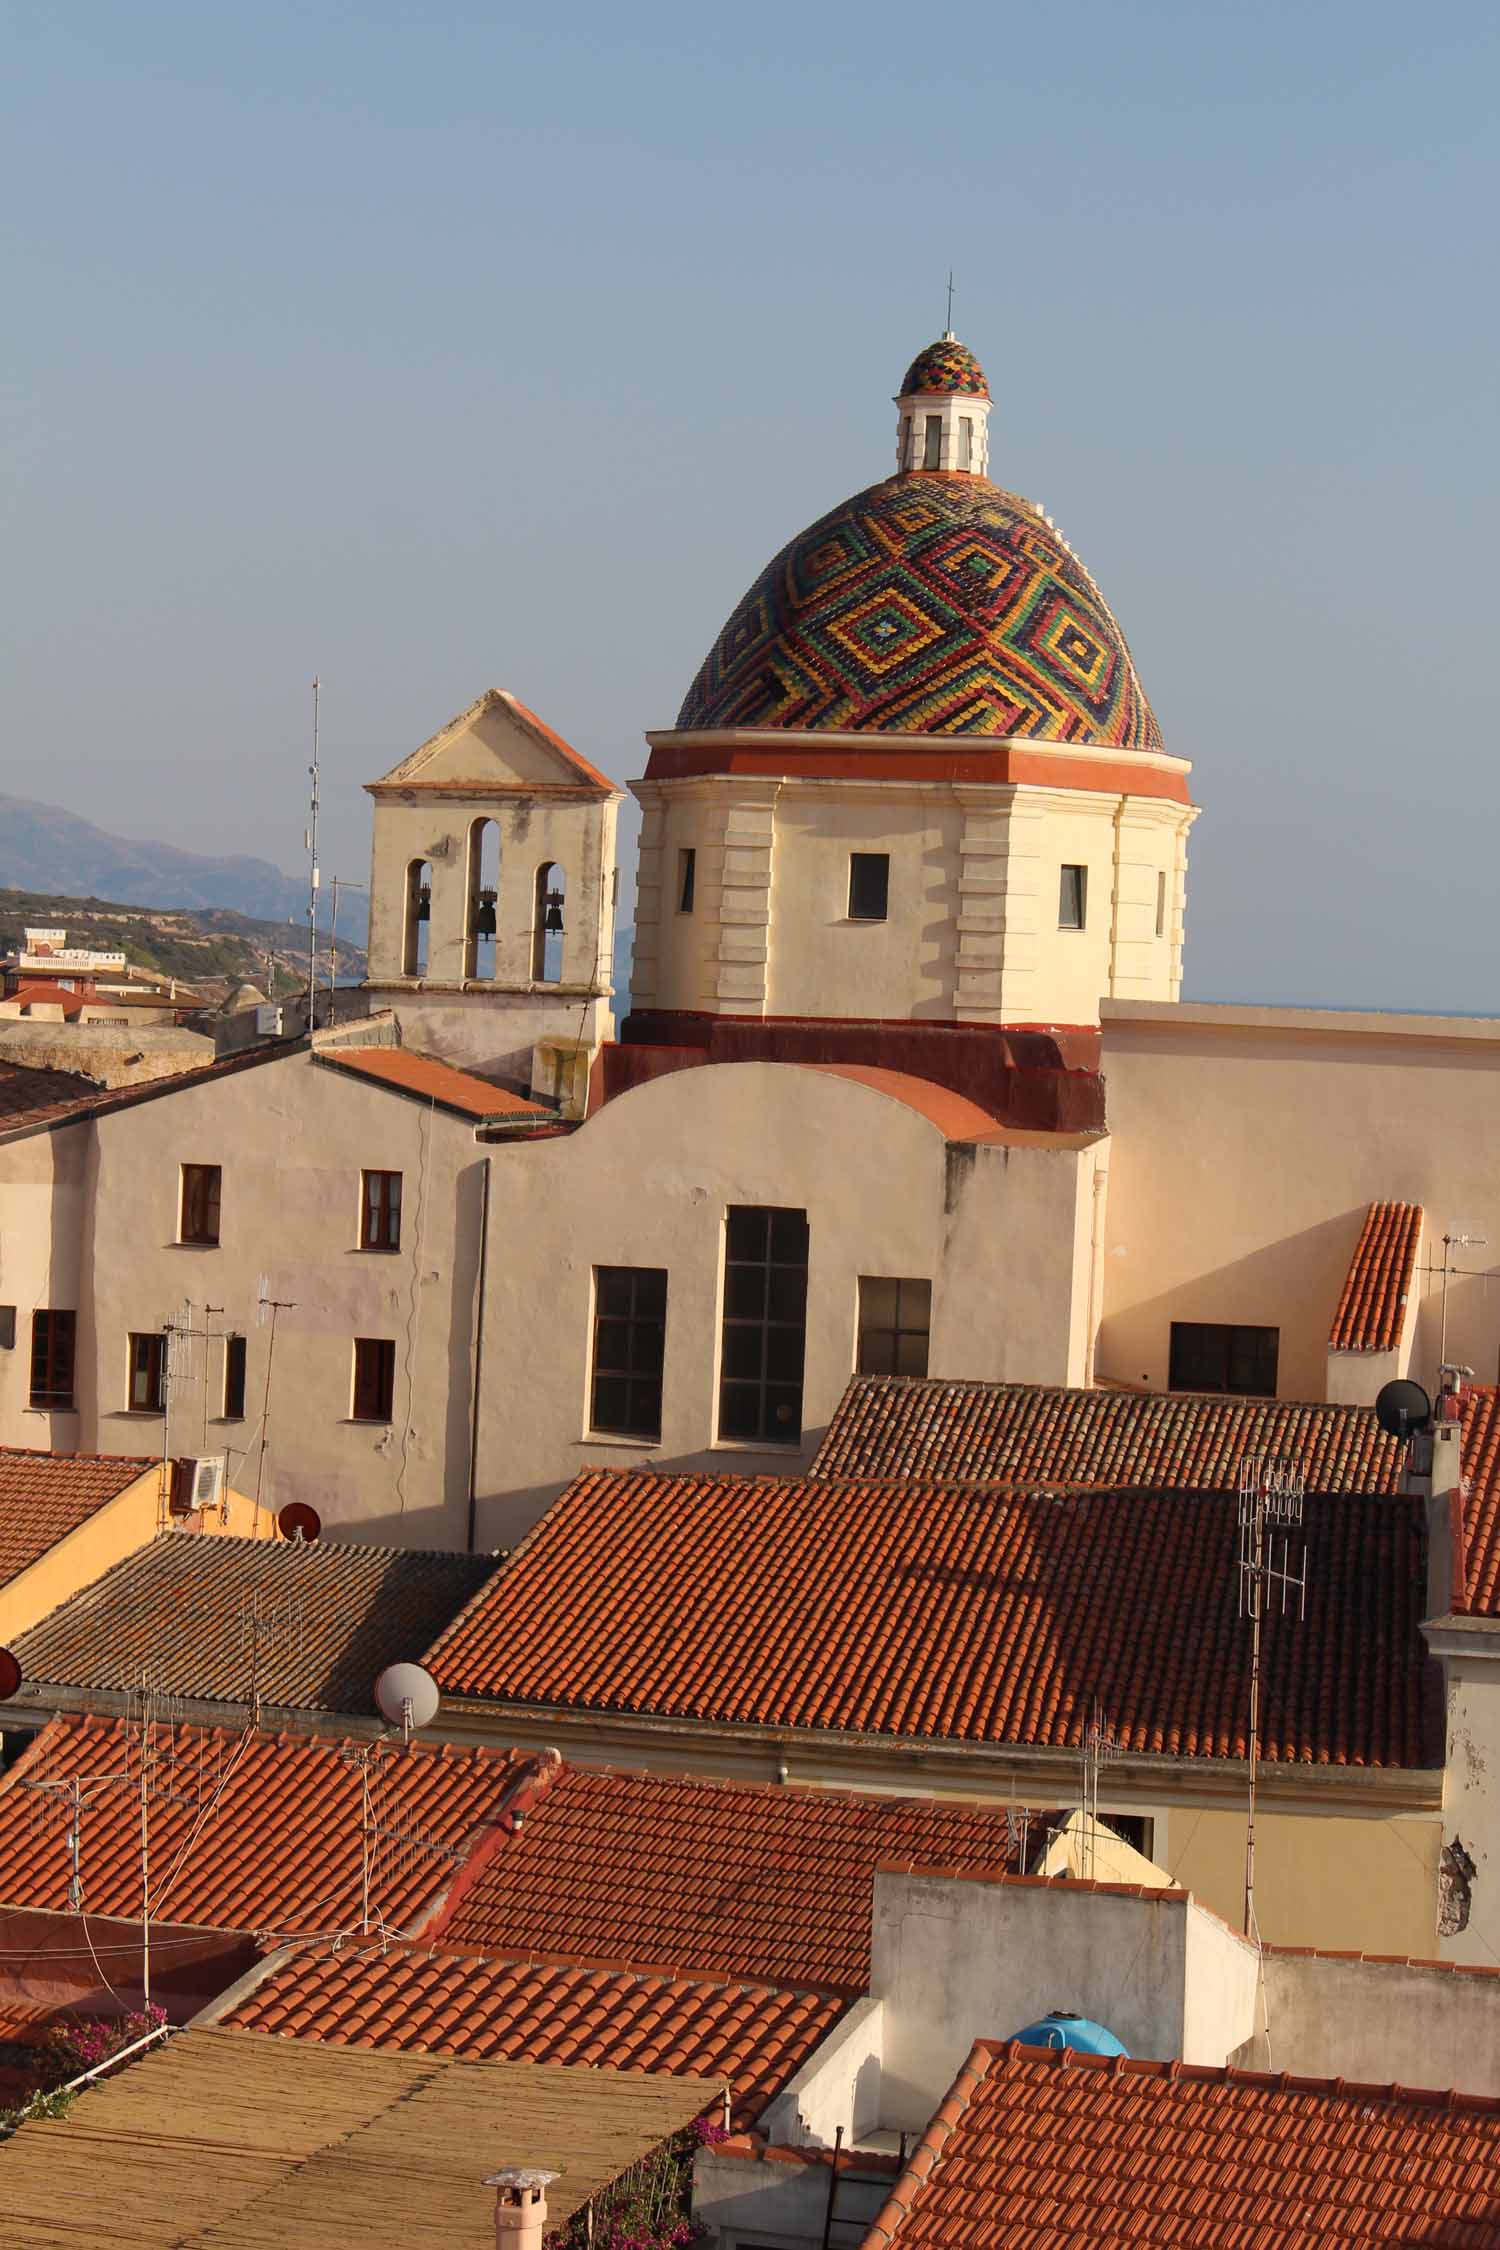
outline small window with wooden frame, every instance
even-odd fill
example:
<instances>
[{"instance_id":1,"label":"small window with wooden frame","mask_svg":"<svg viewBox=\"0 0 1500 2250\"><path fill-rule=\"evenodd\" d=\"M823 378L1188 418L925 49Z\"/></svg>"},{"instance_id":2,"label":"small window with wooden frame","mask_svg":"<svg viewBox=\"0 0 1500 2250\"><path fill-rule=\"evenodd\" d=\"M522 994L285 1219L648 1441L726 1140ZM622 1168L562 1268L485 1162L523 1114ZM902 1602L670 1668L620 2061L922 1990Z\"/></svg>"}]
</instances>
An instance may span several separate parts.
<instances>
[{"instance_id":1,"label":"small window with wooden frame","mask_svg":"<svg viewBox=\"0 0 1500 2250\"><path fill-rule=\"evenodd\" d=\"M34 1410L71 1411L75 1405L76 1315L75 1310L37 1309L32 1315L29 1403Z\"/></svg>"},{"instance_id":2,"label":"small window with wooden frame","mask_svg":"<svg viewBox=\"0 0 1500 2250\"><path fill-rule=\"evenodd\" d=\"M593 1431L653 1441L660 1439L668 1277L665 1269L624 1267L595 1268L595 1310L589 1428Z\"/></svg>"},{"instance_id":3,"label":"small window with wooden frame","mask_svg":"<svg viewBox=\"0 0 1500 2250\"><path fill-rule=\"evenodd\" d=\"M359 1248L363 1250L394 1251L400 1249L401 1229L402 1175L399 1171L367 1170L362 1172Z\"/></svg>"},{"instance_id":4,"label":"small window with wooden frame","mask_svg":"<svg viewBox=\"0 0 1500 2250\"><path fill-rule=\"evenodd\" d=\"M220 1243L222 1167L216 1165L183 1163L181 1167L179 1242L182 1246L217 1247Z\"/></svg>"},{"instance_id":5,"label":"small window with wooden frame","mask_svg":"<svg viewBox=\"0 0 1500 2250\"><path fill-rule=\"evenodd\" d=\"M166 1398L167 1338L163 1331L131 1332L128 1339L128 1411L135 1414L158 1416L165 1412Z\"/></svg>"},{"instance_id":6,"label":"small window with wooden frame","mask_svg":"<svg viewBox=\"0 0 1500 2250\"><path fill-rule=\"evenodd\" d=\"M359 1422L389 1423L393 1417L396 1345L392 1338L355 1338L354 1349L352 1419Z\"/></svg>"}]
</instances>

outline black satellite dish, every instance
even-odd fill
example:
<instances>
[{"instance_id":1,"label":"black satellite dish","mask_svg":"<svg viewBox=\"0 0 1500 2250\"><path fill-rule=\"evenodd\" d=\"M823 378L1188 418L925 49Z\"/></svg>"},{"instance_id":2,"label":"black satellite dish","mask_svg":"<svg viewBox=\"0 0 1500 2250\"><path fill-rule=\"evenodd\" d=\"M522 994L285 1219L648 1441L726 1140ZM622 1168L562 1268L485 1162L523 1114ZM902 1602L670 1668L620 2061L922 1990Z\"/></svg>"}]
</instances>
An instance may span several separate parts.
<instances>
[{"instance_id":1,"label":"black satellite dish","mask_svg":"<svg viewBox=\"0 0 1500 2250\"><path fill-rule=\"evenodd\" d=\"M1397 1379L1385 1384L1377 1395L1375 1403L1376 1418L1382 1431L1403 1441L1430 1428L1432 1420L1432 1403L1426 1391L1416 1381Z\"/></svg>"},{"instance_id":2,"label":"black satellite dish","mask_svg":"<svg viewBox=\"0 0 1500 2250\"><path fill-rule=\"evenodd\" d=\"M0 1699L6 1700L15 1695L22 1683L23 1674L19 1661L9 1649L0 1647Z\"/></svg>"}]
</instances>

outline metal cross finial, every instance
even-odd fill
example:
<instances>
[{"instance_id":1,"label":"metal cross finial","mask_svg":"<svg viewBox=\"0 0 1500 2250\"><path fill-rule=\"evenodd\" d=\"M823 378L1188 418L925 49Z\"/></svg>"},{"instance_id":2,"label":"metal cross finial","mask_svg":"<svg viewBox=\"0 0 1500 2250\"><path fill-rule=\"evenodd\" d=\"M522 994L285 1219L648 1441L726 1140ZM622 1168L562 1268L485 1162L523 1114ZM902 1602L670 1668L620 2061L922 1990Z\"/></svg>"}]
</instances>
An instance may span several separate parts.
<instances>
[{"instance_id":1,"label":"metal cross finial","mask_svg":"<svg viewBox=\"0 0 1500 2250\"><path fill-rule=\"evenodd\" d=\"M951 334L952 330L952 312L954 288L954 274L950 268L947 285L947 332Z\"/></svg>"}]
</instances>

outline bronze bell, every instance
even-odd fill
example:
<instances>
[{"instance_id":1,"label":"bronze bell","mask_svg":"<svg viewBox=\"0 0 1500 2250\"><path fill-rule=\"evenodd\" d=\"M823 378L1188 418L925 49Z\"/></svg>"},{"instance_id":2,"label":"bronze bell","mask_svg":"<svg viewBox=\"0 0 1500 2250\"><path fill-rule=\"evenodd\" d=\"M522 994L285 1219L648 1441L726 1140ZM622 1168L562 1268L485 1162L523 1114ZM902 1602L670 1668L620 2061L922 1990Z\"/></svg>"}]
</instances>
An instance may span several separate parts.
<instances>
[{"instance_id":1,"label":"bronze bell","mask_svg":"<svg viewBox=\"0 0 1500 2250\"><path fill-rule=\"evenodd\" d=\"M474 930L476 937L494 939L496 932L495 890L487 889L478 893Z\"/></svg>"},{"instance_id":2,"label":"bronze bell","mask_svg":"<svg viewBox=\"0 0 1500 2250\"><path fill-rule=\"evenodd\" d=\"M430 911L431 895L429 886L422 886L418 889L416 904L416 919L420 922L430 921Z\"/></svg>"},{"instance_id":3,"label":"bronze bell","mask_svg":"<svg viewBox=\"0 0 1500 2250\"><path fill-rule=\"evenodd\" d=\"M544 930L550 934L562 934L564 928L563 915L563 893L556 890L547 892L544 920Z\"/></svg>"}]
</instances>

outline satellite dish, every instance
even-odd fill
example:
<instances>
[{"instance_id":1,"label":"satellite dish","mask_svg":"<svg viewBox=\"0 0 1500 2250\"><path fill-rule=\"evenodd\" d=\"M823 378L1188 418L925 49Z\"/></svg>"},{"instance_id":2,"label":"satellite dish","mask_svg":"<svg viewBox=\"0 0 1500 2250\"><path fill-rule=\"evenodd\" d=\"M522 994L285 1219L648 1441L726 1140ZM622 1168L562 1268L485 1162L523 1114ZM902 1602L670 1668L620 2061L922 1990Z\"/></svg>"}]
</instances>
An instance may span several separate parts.
<instances>
[{"instance_id":1,"label":"satellite dish","mask_svg":"<svg viewBox=\"0 0 1500 2250\"><path fill-rule=\"evenodd\" d=\"M321 1520L317 1510L307 1503L295 1501L283 1506L276 1519L278 1529L284 1539L311 1543L320 1537Z\"/></svg>"},{"instance_id":2,"label":"satellite dish","mask_svg":"<svg viewBox=\"0 0 1500 2250\"><path fill-rule=\"evenodd\" d=\"M1384 1384L1375 1399L1375 1413L1380 1428L1389 1435L1404 1440L1429 1428L1432 1420L1432 1403L1426 1391L1416 1381L1397 1379Z\"/></svg>"},{"instance_id":3,"label":"satellite dish","mask_svg":"<svg viewBox=\"0 0 1500 2250\"><path fill-rule=\"evenodd\" d=\"M17 1692L22 1682L23 1675L20 1663L8 1648L0 1647L0 1700L7 1700Z\"/></svg>"},{"instance_id":4,"label":"satellite dish","mask_svg":"<svg viewBox=\"0 0 1500 2250\"><path fill-rule=\"evenodd\" d=\"M402 1726L404 1738L430 1723L438 1711L441 1694L434 1679L421 1665L408 1662L398 1662L387 1667L376 1676L373 1693L379 1710L389 1723Z\"/></svg>"}]
</instances>

